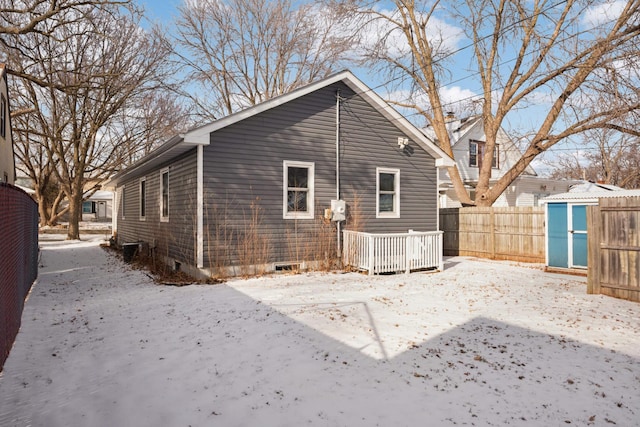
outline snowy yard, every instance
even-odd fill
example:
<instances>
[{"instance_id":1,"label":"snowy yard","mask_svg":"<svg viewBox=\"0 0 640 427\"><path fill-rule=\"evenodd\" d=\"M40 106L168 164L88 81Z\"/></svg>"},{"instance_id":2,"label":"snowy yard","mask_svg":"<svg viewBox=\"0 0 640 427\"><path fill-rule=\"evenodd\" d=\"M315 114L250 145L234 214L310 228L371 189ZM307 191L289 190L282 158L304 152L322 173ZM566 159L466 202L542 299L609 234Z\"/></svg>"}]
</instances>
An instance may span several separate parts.
<instances>
[{"instance_id":1,"label":"snowy yard","mask_svg":"<svg viewBox=\"0 0 640 427\"><path fill-rule=\"evenodd\" d=\"M339 426L558 425L633 426L640 421L640 304L586 294L585 278L550 274L529 266L461 258L448 259L443 273L370 277L356 273L285 275L246 280L237 279L223 285L196 285L179 288L153 284L143 272L134 270L97 246L99 241L67 242L50 240L42 242L41 272L24 310L22 330L0 377L0 426Z\"/></svg>"}]
</instances>

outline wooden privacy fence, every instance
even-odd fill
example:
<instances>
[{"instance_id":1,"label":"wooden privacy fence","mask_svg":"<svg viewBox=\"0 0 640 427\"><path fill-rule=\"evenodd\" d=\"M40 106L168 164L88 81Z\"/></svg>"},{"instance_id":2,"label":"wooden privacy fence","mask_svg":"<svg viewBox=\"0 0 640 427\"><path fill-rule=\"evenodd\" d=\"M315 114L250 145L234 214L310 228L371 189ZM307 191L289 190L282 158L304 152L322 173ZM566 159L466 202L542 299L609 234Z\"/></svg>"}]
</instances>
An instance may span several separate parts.
<instances>
[{"instance_id":1,"label":"wooden privacy fence","mask_svg":"<svg viewBox=\"0 0 640 427\"><path fill-rule=\"evenodd\" d=\"M587 206L588 248L588 276L587 293L602 294L631 301L640 302L640 197L599 198L599 206Z\"/></svg>"},{"instance_id":2,"label":"wooden privacy fence","mask_svg":"<svg viewBox=\"0 0 640 427\"><path fill-rule=\"evenodd\" d=\"M345 266L349 266L361 270L367 271L370 275L374 274L394 272L404 272L408 273L412 270L426 269L431 268L443 269L442 250L442 232L417 232L382 234L367 233L345 230L343 234L343 262Z\"/></svg>"},{"instance_id":3,"label":"wooden privacy fence","mask_svg":"<svg viewBox=\"0 0 640 427\"><path fill-rule=\"evenodd\" d=\"M540 207L471 207L467 208L450 208L440 209L440 228L444 232L443 247L444 256L472 256L492 259L539 263L545 263L544 208Z\"/></svg>"}]
</instances>

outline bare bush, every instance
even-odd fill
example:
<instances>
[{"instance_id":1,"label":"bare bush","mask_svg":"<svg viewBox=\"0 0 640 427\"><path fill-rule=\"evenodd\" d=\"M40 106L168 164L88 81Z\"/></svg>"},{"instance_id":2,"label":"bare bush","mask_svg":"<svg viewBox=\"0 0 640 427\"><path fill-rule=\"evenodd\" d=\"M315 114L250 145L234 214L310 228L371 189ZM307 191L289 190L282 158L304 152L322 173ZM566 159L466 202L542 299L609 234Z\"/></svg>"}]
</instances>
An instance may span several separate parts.
<instances>
[{"instance_id":1,"label":"bare bush","mask_svg":"<svg viewBox=\"0 0 640 427\"><path fill-rule=\"evenodd\" d=\"M250 204L248 216L244 211L244 227L241 234L238 239L238 258L240 266L240 274L245 277L265 274L269 262L271 257L271 240L270 235L263 223L263 218L264 214L263 209L260 205L260 198L256 197Z\"/></svg>"}]
</instances>

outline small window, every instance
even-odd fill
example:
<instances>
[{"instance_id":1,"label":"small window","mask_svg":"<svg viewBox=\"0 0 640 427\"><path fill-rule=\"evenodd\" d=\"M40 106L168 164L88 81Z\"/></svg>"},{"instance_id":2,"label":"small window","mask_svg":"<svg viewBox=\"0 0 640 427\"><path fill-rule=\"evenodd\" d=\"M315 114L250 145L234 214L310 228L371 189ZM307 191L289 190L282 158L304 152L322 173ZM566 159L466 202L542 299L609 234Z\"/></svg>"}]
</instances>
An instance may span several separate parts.
<instances>
[{"instance_id":1,"label":"small window","mask_svg":"<svg viewBox=\"0 0 640 427\"><path fill-rule=\"evenodd\" d=\"M89 201L85 201L84 203L83 201L82 209L84 214L92 214L96 213L95 202Z\"/></svg>"},{"instance_id":2,"label":"small window","mask_svg":"<svg viewBox=\"0 0 640 427\"><path fill-rule=\"evenodd\" d=\"M377 210L376 215L378 218L385 217L394 217L396 218L400 216L400 189L399 185L400 177L400 171L396 169L376 168L377 178L376 182L377 192Z\"/></svg>"},{"instance_id":3,"label":"small window","mask_svg":"<svg viewBox=\"0 0 640 427\"><path fill-rule=\"evenodd\" d=\"M146 218L146 178L141 178L139 182L139 195L140 199L139 202L139 206L140 220L145 220Z\"/></svg>"},{"instance_id":4,"label":"small window","mask_svg":"<svg viewBox=\"0 0 640 427\"><path fill-rule=\"evenodd\" d=\"M160 200L161 205L160 208L160 221L169 221L169 170L168 168L161 171L160 190L161 195Z\"/></svg>"},{"instance_id":5,"label":"small window","mask_svg":"<svg viewBox=\"0 0 640 427\"><path fill-rule=\"evenodd\" d=\"M6 137L7 119L7 101L4 95L5 94L0 94L0 136L4 138Z\"/></svg>"},{"instance_id":6,"label":"small window","mask_svg":"<svg viewBox=\"0 0 640 427\"><path fill-rule=\"evenodd\" d=\"M470 141L469 146L469 166L472 167L478 167L478 143L474 141Z\"/></svg>"},{"instance_id":7,"label":"small window","mask_svg":"<svg viewBox=\"0 0 640 427\"><path fill-rule=\"evenodd\" d=\"M485 151L486 143L481 141L477 141L471 140L469 143L469 166L473 167L482 168L482 159ZM499 168L499 146L497 143L494 147L492 161L492 168Z\"/></svg>"},{"instance_id":8,"label":"small window","mask_svg":"<svg viewBox=\"0 0 640 427\"><path fill-rule=\"evenodd\" d=\"M304 162L284 161L283 166L283 217L291 219L312 219L314 210L314 163Z\"/></svg>"},{"instance_id":9,"label":"small window","mask_svg":"<svg viewBox=\"0 0 640 427\"><path fill-rule=\"evenodd\" d=\"M492 164L492 168L499 168L499 146L497 143L494 147L493 153Z\"/></svg>"}]
</instances>

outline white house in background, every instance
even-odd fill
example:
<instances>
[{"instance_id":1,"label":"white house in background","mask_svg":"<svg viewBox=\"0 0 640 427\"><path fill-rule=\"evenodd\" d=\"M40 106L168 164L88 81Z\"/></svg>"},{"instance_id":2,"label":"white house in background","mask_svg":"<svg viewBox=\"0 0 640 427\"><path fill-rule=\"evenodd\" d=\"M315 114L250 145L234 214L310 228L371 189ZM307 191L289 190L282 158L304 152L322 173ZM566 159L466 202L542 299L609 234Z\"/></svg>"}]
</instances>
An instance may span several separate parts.
<instances>
[{"instance_id":1,"label":"white house in background","mask_svg":"<svg viewBox=\"0 0 640 427\"><path fill-rule=\"evenodd\" d=\"M15 181L15 169L13 145L10 119L8 87L6 66L0 63L0 182L8 183L13 185Z\"/></svg>"},{"instance_id":2,"label":"white house in background","mask_svg":"<svg viewBox=\"0 0 640 427\"><path fill-rule=\"evenodd\" d=\"M473 116L457 120L450 112L447 116L447 126L452 144L453 153L463 182L470 194L472 199L475 198L475 189L477 185L486 140L481 116ZM557 180L540 177L530 165L507 189L495 202L493 206L501 207L512 206L539 206L542 198L555 194L567 192L571 186L579 181ZM515 164L522 154L513 141L504 130L500 129L497 136L497 143L493 155L491 183L495 183L502 176ZM461 203L455 193L452 182L446 170L441 168L439 177L440 181L439 189L440 207L460 207ZM437 142L434 131L431 127L423 129L426 135Z\"/></svg>"},{"instance_id":3,"label":"white house in background","mask_svg":"<svg viewBox=\"0 0 640 427\"><path fill-rule=\"evenodd\" d=\"M82 221L112 221L112 211L113 193L110 191L98 190L83 202L82 213Z\"/></svg>"}]
</instances>

